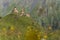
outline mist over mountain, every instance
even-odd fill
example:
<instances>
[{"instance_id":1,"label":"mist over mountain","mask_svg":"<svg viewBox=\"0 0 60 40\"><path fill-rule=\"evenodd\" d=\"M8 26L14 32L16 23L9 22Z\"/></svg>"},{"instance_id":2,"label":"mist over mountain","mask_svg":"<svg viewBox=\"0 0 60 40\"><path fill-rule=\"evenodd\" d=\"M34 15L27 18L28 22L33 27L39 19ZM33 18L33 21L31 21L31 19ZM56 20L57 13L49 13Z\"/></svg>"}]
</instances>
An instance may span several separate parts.
<instances>
[{"instance_id":1,"label":"mist over mountain","mask_svg":"<svg viewBox=\"0 0 60 40\"><path fill-rule=\"evenodd\" d=\"M54 1L51 0L47 1L49 0L0 0L0 16L4 16L9 14L16 5L17 9L22 9L23 6L25 8L27 12L32 12L32 11L38 4L40 7L43 6L47 7L48 3L54 2L53 1L57 3L60 1L58 0L52 0Z\"/></svg>"},{"instance_id":2,"label":"mist over mountain","mask_svg":"<svg viewBox=\"0 0 60 40\"><path fill-rule=\"evenodd\" d=\"M30 7L33 1L33 0L0 0L0 13L1 15L0 16L3 16L7 14L12 10L12 8L16 6L16 7L20 7L20 8L25 7L26 8L26 7ZM9 8L11 8L10 10ZM8 10L9 10L9 11ZM3 12L4 11L4 12ZM8 12L7 12L8 11Z\"/></svg>"}]
</instances>

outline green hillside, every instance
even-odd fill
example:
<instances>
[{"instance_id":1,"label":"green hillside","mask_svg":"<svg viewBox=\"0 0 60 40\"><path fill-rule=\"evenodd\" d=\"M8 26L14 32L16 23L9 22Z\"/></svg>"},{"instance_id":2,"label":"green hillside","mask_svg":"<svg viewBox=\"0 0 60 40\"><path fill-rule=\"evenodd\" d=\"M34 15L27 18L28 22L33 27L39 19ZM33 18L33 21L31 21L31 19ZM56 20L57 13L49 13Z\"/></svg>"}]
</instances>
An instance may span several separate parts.
<instances>
[{"instance_id":1,"label":"green hillside","mask_svg":"<svg viewBox=\"0 0 60 40\"><path fill-rule=\"evenodd\" d=\"M2 32L4 33L7 32L7 34L6 34L9 38L8 38L5 36L5 34L3 34L1 36L3 36L2 38L1 38L2 40L10 40L11 39L11 40L16 40L16 39L14 39L14 35L16 38L17 34L15 34L15 31L16 33L21 32L22 33L22 38L21 39L24 39L24 36L27 30L28 31L27 28L33 28L34 29L40 30L40 27L39 27L40 25L38 25L36 21L33 20L31 17L22 16L21 17L14 14L10 14L4 17L0 20L0 30L1 30L1 34ZM13 37L13 39L12 39L8 36L11 35ZM9 32L13 31L12 33ZM3 37L4 39L2 39ZM5 39L6 37L7 39ZM20 40L19 38L18 40ZM30 30L30 29L29 30ZM4 36L3 35L4 35ZM9 39L10 38L10 39Z\"/></svg>"},{"instance_id":2,"label":"green hillside","mask_svg":"<svg viewBox=\"0 0 60 40\"><path fill-rule=\"evenodd\" d=\"M49 40L58 40L56 39L60 40L59 37L60 37L59 33L60 34L59 30L53 31L51 27L50 26L46 27L46 28L41 26L31 17L23 16L19 16L18 14L18 16L14 14L10 14L0 19L0 40L44 40L42 39ZM54 34L54 35L53 36L53 34Z\"/></svg>"}]
</instances>

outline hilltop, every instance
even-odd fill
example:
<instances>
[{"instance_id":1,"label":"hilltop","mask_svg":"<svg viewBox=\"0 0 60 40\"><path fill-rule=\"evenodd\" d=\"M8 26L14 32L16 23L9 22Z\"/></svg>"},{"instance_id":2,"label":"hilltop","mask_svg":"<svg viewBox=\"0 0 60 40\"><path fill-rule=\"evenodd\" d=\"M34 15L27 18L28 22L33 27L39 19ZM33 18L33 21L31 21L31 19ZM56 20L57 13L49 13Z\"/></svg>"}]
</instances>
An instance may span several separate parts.
<instances>
[{"instance_id":1,"label":"hilltop","mask_svg":"<svg viewBox=\"0 0 60 40\"><path fill-rule=\"evenodd\" d=\"M7 29L12 26L13 26L18 29L22 31L23 30L24 30L29 26L33 26L34 28L38 28L39 26L39 24L35 21L31 18L33 17L22 16L18 16L14 14L10 14L2 18L0 22L1 22L0 25L1 26L0 29L4 27L8 28Z\"/></svg>"}]
</instances>

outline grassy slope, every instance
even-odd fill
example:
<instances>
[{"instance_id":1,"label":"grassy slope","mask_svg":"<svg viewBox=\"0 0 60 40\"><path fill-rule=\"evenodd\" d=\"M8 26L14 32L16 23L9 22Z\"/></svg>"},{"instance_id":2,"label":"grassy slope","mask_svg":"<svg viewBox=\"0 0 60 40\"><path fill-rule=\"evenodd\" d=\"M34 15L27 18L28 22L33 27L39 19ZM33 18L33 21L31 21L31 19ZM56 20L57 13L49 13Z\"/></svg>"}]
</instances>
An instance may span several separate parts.
<instances>
[{"instance_id":1,"label":"grassy slope","mask_svg":"<svg viewBox=\"0 0 60 40\"><path fill-rule=\"evenodd\" d=\"M2 28L6 28L7 29L7 32L9 30L9 27L13 26L16 29L16 31L21 31L23 35L25 34L27 27L30 27L30 26L34 28L36 28L36 29L39 28L40 30L39 31L42 31L43 30L44 31L43 27L41 30L39 25L31 17L30 18L25 16L19 17L20 16L12 15L10 14L10 15L8 15L1 19L1 21L0 21L0 30L2 30ZM58 39L59 40L58 36L59 37L59 34L60 32L58 30L56 32L52 32L53 34L50 33L48 34L48 40L52 39L51 40L55 40L56 39L57 40ZM9 38L3 36L1 39L3 39L3 40L10 40ZM16 37L14 33L12 33L11 37L13 38L13 37ZM17 40L17 38L14 39L11 39L11 40ZM22 40L23 40L24 36L22 36ZM8 39L3 39L3 37ZM56 35L54 36L54 35ZM57 36L55 37L55 36ZM28 31L28 30L27 30ZM48 32L48 31L47 31ZM44 34L44 33L43 34ZM54 34L54 35L53 34ZM9 37L9 36L8 36ZM19 40L20 40L20 39Z\"/></svg>"},{"instance_id":2,"label":"grassy slope","mask_svg":"<svg viewBox=\"0 0 60 40\"><path fill-rule=\"evenodd\" d=\"M22 35L24 35L26 33L26 31L29 31L27 30L27 27L33 27L34 29L37 29L37 30L42 30L40 29L40 25L37 24L36 21L33 20L31 17L22 16L21 18L20 16L17 16L13 14L8 15L1 19L1 21L0 21L0 30L2 31L3 30L3 28L6 28L7 31L9 30L10 27L14 27L16 30L15 31L17 31L17 34L19 31L22 32ZM15 36L16 37L13 32L11 37L13 38ZM21 38L23 40L24 39L24 36L22 36L22 38ZM6 40L8 39L8 40L10 40L9 38L6 37L7 38ZM13 39L13 40L16 40L16 39ZM2 39L5 40L5 39ZM14 36L13 35L14 35ZM3 37L2 37L3 38ZM11 39L12 40L12 39Z\"/></svg>"},{"instance_id":3,"label":"grassy slope","mask_svg":"<svg viewBox=\"0 0 60 40\"><path fill-rule=\"evenodd\" d=\"M3 18L2 19L0 25L1 26L0 29L4 27L8 28L7 29L11 26L14 26L15 28L24 32L24 31L28 26L32 26L36 28L38 27L36 26L40 26L35 22L34 21L30 16L30 18L25 16L20 17L13 14L14 15L9 14L11 15L8 15Z\"/></svg>"}]
</instances>

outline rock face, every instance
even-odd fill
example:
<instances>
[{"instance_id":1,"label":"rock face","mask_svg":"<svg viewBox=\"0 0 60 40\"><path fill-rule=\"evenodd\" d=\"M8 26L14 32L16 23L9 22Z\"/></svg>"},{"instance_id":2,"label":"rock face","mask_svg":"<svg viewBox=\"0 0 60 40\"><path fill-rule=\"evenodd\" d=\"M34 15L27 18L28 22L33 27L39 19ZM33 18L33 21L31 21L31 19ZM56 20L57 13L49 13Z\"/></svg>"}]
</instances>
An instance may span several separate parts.
<instances>
[{"instance_id":1,"label":"rock face","mask_svg":"<svg viewBox=\"0 0 60 40\"><path fill-rule=\"evenodd\" d=\"M25 10L23 8L20 13L21 13L20 16L23 16L25 14Z\"/></svg>"},{"instance_id":2,"label":"rock face","mask_svg":"<svg viewBox=\"0 0 60 40\"><path fill-rule=\"evenodd\" d=\"M13 9L13 12L18 14L18 11L16 7Z\"/></svg>"},{"instance_id":3,"label":"rock face","mask_svg":"<svg viewBox=\"0 0 60 40\"><path fill-rule=\"evenodd\" d=\"M26 13L25 14L25 9L22 9L20 13L21 13L20 16L25 16L30 17L30 14Z\"/></svg>"},{"instance_id":4,"label":"rock face","mask_svg":"<svg viewBox=\"0 0 60 40\"><path fill-rule=\"evenodd\" d=\"M27 17L30 17L30 14L26 14Z\"/></svg>"}]
</instances>

